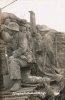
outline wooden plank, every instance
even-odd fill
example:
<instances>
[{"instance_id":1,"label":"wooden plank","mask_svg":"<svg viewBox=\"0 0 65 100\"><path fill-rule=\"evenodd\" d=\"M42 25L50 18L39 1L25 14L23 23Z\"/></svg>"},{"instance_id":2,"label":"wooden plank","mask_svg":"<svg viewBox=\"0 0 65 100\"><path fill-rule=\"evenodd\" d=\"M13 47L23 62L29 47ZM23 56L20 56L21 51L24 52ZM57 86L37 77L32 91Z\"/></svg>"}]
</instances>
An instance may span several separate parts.
<instances>
[{"instance_id":1,"label":"wooden plank","mask_svg":"<svg viewBox=\"0 0 65 100\"><path fill-rule=\"evenodd\" d=\"M7 96L5 97L0 97L0 100L26 100L27 98L27 96L13 96L15 97L11 96L9 97Z\"/></svg>"},{"instance_id":2,"label":"wooden plank","mask_svg":"<svg viewBox=\"0 0 65 100\"><path fill-rule=\"evenodd\" d=\"M0 9L0 33L1 31L1 17L2 11L0 7Z\"/></svg>"}]
</instances>

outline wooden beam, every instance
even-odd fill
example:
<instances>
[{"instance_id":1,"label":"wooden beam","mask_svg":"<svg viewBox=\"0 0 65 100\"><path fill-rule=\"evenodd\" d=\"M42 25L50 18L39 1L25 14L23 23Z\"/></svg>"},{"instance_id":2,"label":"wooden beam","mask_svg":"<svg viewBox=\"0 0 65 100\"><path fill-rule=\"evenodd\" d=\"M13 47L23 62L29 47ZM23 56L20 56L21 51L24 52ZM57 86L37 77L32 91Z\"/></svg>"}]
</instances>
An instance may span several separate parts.
<instances>
[{"instance_id":1,"label":"wooden beam","mask_svg":"<svg viewBox=\"0 0 65 100\"><path fill-rule=\"evenodd\" d=\"M36 25L35 14L33 11L29 11L30 13L30 19L31 31L32 34L37 32L36 27Z\"/></svg>"},{"instance_id":2,"label":"wooden beam","mask_svg":"<svg viewBox=\"0 0 65 100\"><path fill-rule=\"evenodd\" d=\"M2 48L1 47L2 44L1 44L1 39L0 39L0 92L2 90L3 87L3 75L2 75L2 53L1 53L1 50ZM0 36L1 36L1 19L2 17L1 16L2 16L2 9L0 8ZM0 38L1 38L1 37Z\"/></svg>"},{"instance_id":3,"label":"wooden beam","mask_svg":"<svg viewBox=\"0 0 65 100\"><path fill-rule=\"evenodd\" d=\"M1 31L1 18L2 14L1 16L2 12L2 9L0 7L0 33Z\"/></svg>"}]
</instances>

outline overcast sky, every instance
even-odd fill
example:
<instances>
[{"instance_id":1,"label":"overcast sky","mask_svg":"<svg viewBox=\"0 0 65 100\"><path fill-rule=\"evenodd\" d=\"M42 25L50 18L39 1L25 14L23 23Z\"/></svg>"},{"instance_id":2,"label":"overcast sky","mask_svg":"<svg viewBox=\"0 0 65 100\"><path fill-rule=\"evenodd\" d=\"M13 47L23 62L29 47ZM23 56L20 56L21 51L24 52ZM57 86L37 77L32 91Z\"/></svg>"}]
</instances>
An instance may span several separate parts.
<instances>
[{"instance_id":1,"label":"overcast sky","mask_svg":"<svg viewBox=\"0 0 65 100\"><path fill-rule=\"evenodd\" d=\"M56 29L56 30L65 32L65 0L19 0L17 1L11 5L4 9L2 10L5 11L10 12L16 14L18 17L23 18L28 20L26 21L30 21L30 16L28 11L33 10L35 12L36 18L36 23L38 24L42 24L46 25L51 28ZM2 8L3 7L12 1L15 1L13 0L0 0L0 7Z\"/></svg>"}]
</instances>

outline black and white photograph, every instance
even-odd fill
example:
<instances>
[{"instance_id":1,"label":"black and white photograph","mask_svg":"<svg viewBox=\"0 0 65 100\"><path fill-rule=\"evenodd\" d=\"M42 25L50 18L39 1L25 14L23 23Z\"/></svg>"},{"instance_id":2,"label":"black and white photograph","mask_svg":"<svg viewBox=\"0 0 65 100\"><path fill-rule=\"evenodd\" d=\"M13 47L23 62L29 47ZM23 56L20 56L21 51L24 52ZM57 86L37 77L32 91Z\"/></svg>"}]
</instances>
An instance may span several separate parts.
<instances>
[{"instance_id":1,"label":"black and white photograph","mask_svg":"<svg viewBox=\"0 0 65 100\"><path fill-rule=\"evenodd\" d=\"M65 100L65 0L0 0L0 100Z\"/></svg>"}]
</instances>

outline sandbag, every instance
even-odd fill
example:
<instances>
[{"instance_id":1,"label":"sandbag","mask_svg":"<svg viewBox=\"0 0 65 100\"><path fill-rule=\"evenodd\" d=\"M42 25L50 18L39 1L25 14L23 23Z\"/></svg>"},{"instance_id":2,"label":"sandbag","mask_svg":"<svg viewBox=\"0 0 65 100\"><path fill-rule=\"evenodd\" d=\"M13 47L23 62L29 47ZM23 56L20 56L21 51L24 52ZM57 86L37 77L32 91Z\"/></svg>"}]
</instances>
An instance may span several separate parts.
<instances>
[{"instance_id":1,"label":"sandbag","mask_svg":"<svg viewBox=\"0 0 65 100\"><path fill-rule=\"evenodd\" d=\"M2 15L2 22L3 24L5 19L10 18L12 22L13 20L17 21L18 24L23 23L24 24L28 22L24 19L22 19L11 13L3 12Z\"/></svg>"}]
</instances>

